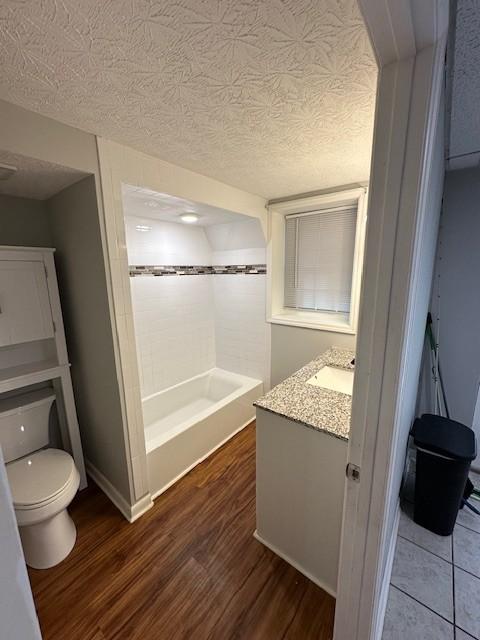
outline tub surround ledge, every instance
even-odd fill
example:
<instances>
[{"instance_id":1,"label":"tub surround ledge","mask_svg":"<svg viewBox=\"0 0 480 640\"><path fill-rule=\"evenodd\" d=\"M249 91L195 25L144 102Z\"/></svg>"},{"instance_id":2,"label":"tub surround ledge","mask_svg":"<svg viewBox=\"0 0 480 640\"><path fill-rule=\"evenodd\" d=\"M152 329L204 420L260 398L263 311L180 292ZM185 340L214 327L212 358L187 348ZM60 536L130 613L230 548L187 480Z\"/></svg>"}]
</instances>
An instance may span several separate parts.
<instances>
[{"instance_id":1,"label":"tub surround ledge","mask_svg":"<svg viewBox=\"0 0 480 640\"><path fill-rule=\"evenodd\" d=\"M350 427L351 407L351 396L343 393L307 384L308 380L325 366L330 366L348 370L354 370L353 360L356 354L351 350L332 347L282 382L254 403L256 407L289 419L315 430L329 434L342 440L348 441Z\"/></svg>"}]
</instances>

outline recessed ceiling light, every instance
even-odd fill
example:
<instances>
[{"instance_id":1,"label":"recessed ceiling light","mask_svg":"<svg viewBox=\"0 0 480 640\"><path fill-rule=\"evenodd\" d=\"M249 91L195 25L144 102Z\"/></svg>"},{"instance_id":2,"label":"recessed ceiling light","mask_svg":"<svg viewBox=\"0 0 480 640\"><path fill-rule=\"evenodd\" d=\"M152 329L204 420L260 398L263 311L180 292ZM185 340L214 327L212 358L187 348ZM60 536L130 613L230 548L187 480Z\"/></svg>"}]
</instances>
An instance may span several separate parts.
<instances>
[{"instance_id":1,"label":"recessed ceiling light","mask_svg":"<svg viewBox=\"0 0 480 640\"><path fill-rule=\"evenodd\" d=\"M146 232L151 230L152 228L151 226L139 224L140 225L136 225L136 230L140 232Z\"/></svg>"},{"instance_id":2,"label":"recessed ceiling light","mask_svg":"<svg viewBox=\"0 0 480 640\"><path fill-rule=\"evenodd\" d=\"M160 206L158 202L154 200L146 200L148 201L144 201L144 205L150 208L157 208Z\"/></svg>"},{"instance_id":3,"label":"recessed ceiling light","mask_svg":"<svg viewBox=\"0 0 480 640\"><path fill-rule=\"evenodd\" d=\"M199 217L198 215L192 212L187 212L180 215L181 220L186 223L190 224L195 223L198 221Z\"/></svg>"}]
</instances>

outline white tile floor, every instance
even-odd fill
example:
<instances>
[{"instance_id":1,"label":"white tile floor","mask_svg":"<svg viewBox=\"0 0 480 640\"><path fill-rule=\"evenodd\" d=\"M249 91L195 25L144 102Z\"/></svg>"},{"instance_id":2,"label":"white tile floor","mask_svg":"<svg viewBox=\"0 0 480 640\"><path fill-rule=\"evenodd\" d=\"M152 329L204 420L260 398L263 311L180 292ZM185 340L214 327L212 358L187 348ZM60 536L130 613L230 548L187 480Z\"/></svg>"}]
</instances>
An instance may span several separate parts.
<instances>
[{"instance_id":1,"label":"white tile floor","mask_svg":"<svg viewBox=\"0 0 480 640\"><path fill-rule=\"evenodd\" d=\"M464 509L459 514L453 536L445 537L436 535L415 524L407 513L402 512L400 523L382 640L480 640L480 517ZM480 487L480 476L475 474L474 484ZM479 501L472 501L475 506L480 507Z\"/></svg>"}]
</instances>

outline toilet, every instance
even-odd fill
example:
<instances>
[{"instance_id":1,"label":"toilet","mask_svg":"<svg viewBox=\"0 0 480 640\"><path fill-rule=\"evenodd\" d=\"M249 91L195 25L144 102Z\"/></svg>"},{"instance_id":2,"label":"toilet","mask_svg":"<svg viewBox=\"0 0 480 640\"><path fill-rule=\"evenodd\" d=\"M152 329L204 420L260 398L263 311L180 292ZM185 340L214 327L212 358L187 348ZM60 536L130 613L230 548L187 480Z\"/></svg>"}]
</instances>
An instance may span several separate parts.
<instances>
[{"instance_id":1,"label":"toilet","mask_svg":"<svg viewBox=\"0 0 480 640\"><path fill-rule=\"evenodd\" d=\"M49 447L49 415L55 396L51 388L47 388L0 400L0 443L3 453L15 511L26 562L31 567L37 569L50 568L65 559L73 548L76 540L76 529L67 509L79 487L80 477L72 457L65 451Z\"/></svg>"}]
</instances>

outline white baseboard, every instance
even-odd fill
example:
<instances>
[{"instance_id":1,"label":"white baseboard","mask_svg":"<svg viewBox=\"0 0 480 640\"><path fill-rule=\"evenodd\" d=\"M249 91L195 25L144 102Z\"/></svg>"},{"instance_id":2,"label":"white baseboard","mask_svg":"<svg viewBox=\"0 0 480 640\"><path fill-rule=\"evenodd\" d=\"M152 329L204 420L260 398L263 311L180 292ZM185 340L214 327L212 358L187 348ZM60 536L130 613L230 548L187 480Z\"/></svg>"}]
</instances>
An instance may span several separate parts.
<instances>
[{"instance_id":1,"label":"white baseboard","mask_svg":"<svg viewBox=\"0 0 480 640\"><path fill-rule=\"evenodd\" d=\"M310 573L295 561L291 559L288 555L279 550L276 546L270 543L258 534L256 529L253 534L254 538L300 572L311 581L336 599L336 592L330 587L325 584Z\"/></svg>"},{"instance_id":2,"label":"white baseboard","mask_svg":"<svg viewBox=\"0 0 480 640\"><path fill-rule=\"evenodd\" d=\"M375 629L374 636L375 640L381 640L382 636L385 616L389 593L392 570L397 540L400 517L400 502L398 501L392 530L392 534L389 542L389 546L385 565L385 569L381 585L375 623Z\"/></svg>"},{"instance_id":3,"label":"white baseboard","mask_svg":"<svg viewBox=\"0 0 480 640\"><path fill-rule=\"evenodd\" d=\"M130 514L129 522L132 523L142 516L146 512L154 506L153 500L150 494L147 494L130 507Z\"/></svg>"},{"instance_id":4,"label":"white baseboard","mask_svg":"<svg viewBox=\"0 0 480 640\"><path fill-rule=\"evenodd\" d=\"M127 520L131 523L137 519L153 506L152 497L148 494L131 506L125 499L104 475L89 461L85 459L86 472L118 509Z\"/></svg>"},{"instance_id":5,"label":"white baseboard","mask_svg":"<svg viewBox=\"0 0 480 640\"><path fill-rule=\"evenodd\" d=\"M255 420L255 415L248 420L205 454L184 470L173 479L151 495L152 500L154 500L199 464L205 460L217 450L225 444L231 439Z\"/></svg>"}]
</instances>

